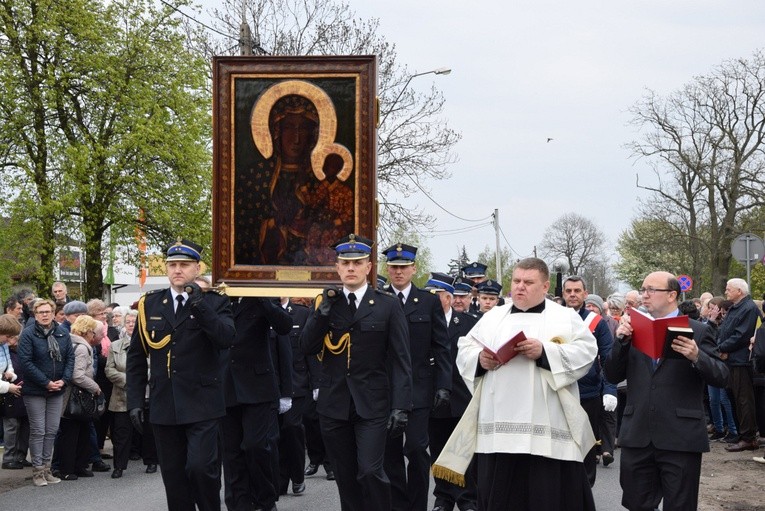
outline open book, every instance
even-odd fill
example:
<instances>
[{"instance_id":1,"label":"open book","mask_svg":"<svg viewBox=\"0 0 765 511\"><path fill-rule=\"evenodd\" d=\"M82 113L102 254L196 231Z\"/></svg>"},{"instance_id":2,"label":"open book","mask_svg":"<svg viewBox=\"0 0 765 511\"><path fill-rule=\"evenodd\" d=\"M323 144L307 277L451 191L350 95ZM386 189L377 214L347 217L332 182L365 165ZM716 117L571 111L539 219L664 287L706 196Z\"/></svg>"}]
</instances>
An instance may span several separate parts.
<instances>
[{"instance_id":1,"label":"open book","mask_svg":"<svg viewBox=\"0 0 765 511\"><path fill-rule=\"evenodd\" d=\"M527 338L522 331L501 345L496 351L491 349L479 341L475 341L483 347L483 350L491 354L494 358L496 360L503 364L515 357L518 353L515 349L516 345Z\"/></svg>"},{"instance_id":2,"label":"open book","mask_svg":"<svg viewBox=\"0 0 765 511\"><path fill-rule=\"evenodd\" d=\"M682 358L682 355L674 351L671 347L672 341L679 335L692 338L693 334L689 326L689 316L680 316L656 319L651 316L636 309L630 309L629 313L631 326L633 330L632 337L632 345L640 351L653 359L664 358Z\"/></svg>"}]
</instances>

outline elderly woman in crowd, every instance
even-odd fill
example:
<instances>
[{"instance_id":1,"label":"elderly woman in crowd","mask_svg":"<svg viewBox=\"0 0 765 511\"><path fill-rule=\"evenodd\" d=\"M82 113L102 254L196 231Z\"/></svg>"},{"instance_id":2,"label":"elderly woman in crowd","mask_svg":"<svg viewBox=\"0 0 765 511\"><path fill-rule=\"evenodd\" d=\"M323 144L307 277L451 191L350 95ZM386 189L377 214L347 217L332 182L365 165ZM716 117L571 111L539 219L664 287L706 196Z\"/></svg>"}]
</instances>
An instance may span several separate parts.
<instances>
[{"instance_id":1,"label":"elderly woman in crowd","mask_svg":"<svg viewBox=\"0 0 765 511\"><path fill-rule=\"evenodd\" d=\"M58 445L61 451L59 469L62 480L75 480L79 477L92 477L94 473L87 468L92 451L90 443L90 421L85 421L69 418L64 414L61 423L60 441ZM85 314L77 318L71 328L71 339L74 351L74 365L71 383L95 395L101 394L101 389L94 380L93 359L94 348L97 344L98 324L95 319ZM71 388L66 388L64 410L71 394Z\"/></svg>"},{"instance_id":2,"label":"elderly woman in crowd","mask_svg":"<svg viewBox=\"0 0 765 511\"><path fill-rule=\"evenodd\" d=\"M106 403L110 401L112 390L112 384L104 373L110 346L112 341L108 335L109 327L107 320L107 307L104 301L97 299L92 299L87 302L88 314L101 324L103 328L99 330L101 332L94 347L98 358L96 369L95 380L103 392ZM94 463L94 471L106 471L112 468L101 459L109 456L102 453L111 422L111 412L107 410L99 420L95 421L94 425L97 439L96 449L98 453L90 460Z\"/></svg>"},{"instance_id":3,"label":"elderly woman in crowd","mask_svg":"<svg viewBox=\"0 0 765 511\"><path fill-rule=\"evenodd\" d=\"M18 337L21 330L21 326L16 316L11 314L2 314L0 318L0 395L4 395L5 399L0 405L0 413L4 435L5 451L2 458L2 469L24 469L28 449L29 435L29 424L21 395L23 380L23 372L17 355Z\"/></svg>"},{"instance_id":4,"label":"elderly woman in crowd","mask_svg":"<svg viewBox=\"0 0 765 511\"><path fill-rule=\"evenodd\" d=\"M69 333L53 321L55 306L54 301L39 299L32 304L31 311L34 317L34 324L23 330L19 342L18 353L25 379L22 392L30 423L30 438L29 445L33 467L33 484L38 487L61 481L52 475L50 468L53 446L63 407L64 387L71 381L74 364L74 351Z\"/></svg>"},{"instance_id":5,"label":"elderly woman in crowd","mask_svg":"<svg viewBox=\"0 0 765 511\"><path fill-rule=\"evenodd\" d=\"M125 308L127 313L124 317L124 325L121 329L119 339L111 344L107 360L105 372L107 377L113 384L113 388L108 408L112 413L111 437L114 449L114 468L111 478L120 478L128 463L133 429L127 409L126 386L126 367L127 353L139 311ZM114 312L124 308L118 307Z\"/></svg>"}]
</instances>

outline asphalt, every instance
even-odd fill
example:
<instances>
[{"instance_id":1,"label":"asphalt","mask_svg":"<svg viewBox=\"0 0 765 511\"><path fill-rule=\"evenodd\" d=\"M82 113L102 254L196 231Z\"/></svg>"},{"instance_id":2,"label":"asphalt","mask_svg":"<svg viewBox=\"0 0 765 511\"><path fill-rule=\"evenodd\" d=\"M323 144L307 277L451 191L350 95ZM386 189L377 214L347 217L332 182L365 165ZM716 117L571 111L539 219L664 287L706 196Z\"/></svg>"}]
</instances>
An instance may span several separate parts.
<instances>
[{"instance_id":1,"label":"asphalt","mask_svg":"<svg viewBox=\"0 0 765 511\"><path fill-rule=\"evenodd\" d=\"M70 482L65 481L45 487L33 487L31 481L31 468L20 470L0 470L0 510L25 509L75 509L79 511L102 511L106 509L122 511L122 505L133 511L161 511L166 509L164 490L160 474L146 474L141 462L131 461L122 479L110 479L110 472L98 473L92 478L84 478ZM338 511L340 507L335 483L326 480L324 472L321 468L316 475L306 478L306 492L299 496L289 494L281 497L277 505L279 511ZM619 465L619 451L617 450L614 463L608 467L598 466L597 480L593 490L597 509L603 511L620 510ZM429 508L433 507L432 480ZM221 492L222 511L226 509Z\"/></svg>"}]
</instances>

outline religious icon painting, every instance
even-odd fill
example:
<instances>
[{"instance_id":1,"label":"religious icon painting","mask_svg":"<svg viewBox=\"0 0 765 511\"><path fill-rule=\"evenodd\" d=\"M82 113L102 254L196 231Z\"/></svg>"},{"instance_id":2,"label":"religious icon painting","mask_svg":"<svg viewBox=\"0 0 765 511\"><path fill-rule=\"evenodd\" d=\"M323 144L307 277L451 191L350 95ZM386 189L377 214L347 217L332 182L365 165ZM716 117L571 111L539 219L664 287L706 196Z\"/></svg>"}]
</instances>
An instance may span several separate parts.
<instances>
[{"instance_id":1,"label":"religious icon painting","mask_svg":"<svg viewBox=\"0 0 765 511\"><path fill-rule=\"evenodd\" d=\"M317 288L337 280L334 269L335 253L330 247L334 241L352 232L375 240L376 220L376 56L333 56L329 57L214 57L213 93L213 175L213 277L216 283L249 287L281 288L281 296L298 294L294 288Z\"/></svg>"}]
</instances>

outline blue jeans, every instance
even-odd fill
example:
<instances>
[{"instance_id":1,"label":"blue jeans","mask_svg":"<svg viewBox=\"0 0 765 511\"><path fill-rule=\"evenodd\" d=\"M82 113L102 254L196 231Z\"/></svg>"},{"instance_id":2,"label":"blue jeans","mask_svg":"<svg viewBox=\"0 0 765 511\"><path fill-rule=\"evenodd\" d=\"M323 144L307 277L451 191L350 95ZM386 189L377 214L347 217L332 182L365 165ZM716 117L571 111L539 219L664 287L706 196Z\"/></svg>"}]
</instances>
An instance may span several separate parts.
<instances>
[{"instance_id":1,"label":"blue jeans","mask_svg":"<svg viewBox=\"0 0 765 511\"><path fill-rule=\"evenodd\" d=\"M729 435L737 435L737 430L733 416L732 407L727 392L724 388L715 387L710 385L708 389L710 405L710 410L712 417L712 421L717 432L723 432L724 428L723 419L728 428Z\"/></svg>"}]
</instances>

